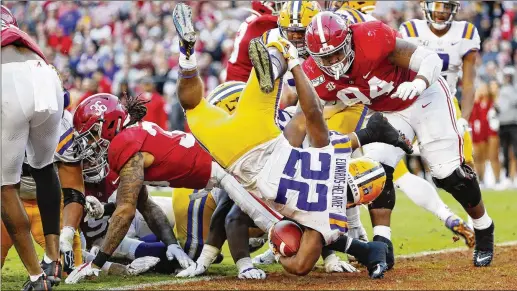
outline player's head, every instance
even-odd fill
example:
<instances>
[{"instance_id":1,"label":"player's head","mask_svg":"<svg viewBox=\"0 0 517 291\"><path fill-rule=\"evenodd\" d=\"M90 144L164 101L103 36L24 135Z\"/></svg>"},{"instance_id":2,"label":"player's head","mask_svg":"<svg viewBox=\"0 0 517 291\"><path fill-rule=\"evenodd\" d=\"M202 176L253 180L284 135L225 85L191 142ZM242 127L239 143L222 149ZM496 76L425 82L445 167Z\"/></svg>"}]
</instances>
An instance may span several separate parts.
<instances>
[{"instance_id":1,"label":"player's head","mask_svg":"<svg viewBox=\"0 0 517 291\"><path fill-rule=\"evenodd\" d=\"M386 181L386 174L382 165L378 162L365 157L355 158L350 161L348 168L348 173L351 178L349 182L349 187L350 189L348 197L348 206L372 203L371 202L373 201L379 196L383 189Z\"/></svg>"},{"instance_id":2,"label":"player's head","mask_svg":"<svg viewBox=\"0 0 517 291\"><path fill-rule=\"evenodd\" d=\"M6 6L2 5L1 6L1 14L2 26L6 26L13 25L17 27L18 27L17 21L16 20L14 16L11 12Z\"/></svg>"},{"instance_id":3,"label":"player's head","mask_svg":"<svg viewBox=\"0 0 517 291\"><path fill-rule=\"evenodd\" d=\"M128 117L128 113L116 96L104 93L98 93L87 98L79 104L74 114L73 122L76 133L75 139L79 148L79 152L83 160L83 175L87 182L98 182L108 174L109 170L107 159L107 150L111 140L122 130L124 123Z\"/></svg>"},{"instance_id":4,"label":"player's head","mask_svg":"<svg viewBox=\"0 0 517 291\"><path fill-rule=\"evenodd\" d=\"M307 27L315 15L319 13L320 7L316 1L305 1L297 0L295 1L289 1L283 5L278 18L278 25L283 37L287 38L297 49L300 57L304 58L308 57L305 44L305 33Z\"/></svg>"},{"instance_id":5,"label":"player's head","mask_svg":"<svg viewBox=\"0 0 517 291\"><path fill-rule=\"evenodd\" d=\"M214 89L210 93L206 98L209 103L218 107L222 109L228 113L228 114L232 114L236 108L239 98L246 85L246 82L236 81L229 81L219 85Z\"/></svg>"},{"instance_id":6,"label":"player's head","mask_svg":"<svg viewBox=\"0 0 517 291\"><path fill-rule=\"evenodd\" d=\"M314 59L316 63L325 73L338 79L346 73L352 64L355 54L352 48L352 34L350 28L350 24L344 18L337 14L329 11L325 11L318 14L314 17L309 25L305 36L307 49L309 53Z\"/></svg>"},{"instance_id":7,"label":"player's head","mask_svg":"<svg viewBox=\"0 0 517 291\"><path fill-rule=\"evenodd\" d=\"M282 6L285 1L252 1L252 9L262 15L263 14L267 14L278 15L279 12Z\"/></svg>"},{"instance_id":8,"label":"player's head","mask_svg":"<svg viewBox=\"0 0 517 291\"><path fill-rule=\"evenodd\" d=\"M325 10L330 11L335 11L346 7L355 9L361 12L366 14L370 14L374 11L375 7L377 1L335 1L325 0Z\"/></svg>"},{"instance_id":9,"label":"player's head","mask_svg":"<svg viewBox=\"0 0 517 291\"><path fill-rule=\"evenodd\" d=\"M423 1L420 3L422 8L426 19L432 26L434 28L438 30L442 30L448 27L448 26L453 20L455 15L458 11L460 7L460 1Z\"/></svg>"}]
</instances>

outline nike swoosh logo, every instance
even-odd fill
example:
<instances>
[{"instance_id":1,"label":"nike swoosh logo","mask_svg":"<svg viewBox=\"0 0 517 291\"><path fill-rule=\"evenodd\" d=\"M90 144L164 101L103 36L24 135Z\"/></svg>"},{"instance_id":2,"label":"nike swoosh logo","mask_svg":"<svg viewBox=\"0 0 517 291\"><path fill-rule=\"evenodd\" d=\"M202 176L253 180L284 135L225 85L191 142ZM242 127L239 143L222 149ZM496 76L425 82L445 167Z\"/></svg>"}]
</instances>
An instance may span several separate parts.
<instances>
[{"instance_id":1,"label":"nike swoosh logo","mask_svg":"<svg viewBox=\"0 0 517 291\"><path fill-rule=\"evenodd\" d=\"M116 177L118 178L111 183L114 185L116 185L118 182L120 177Z\"/></svg>"},{"instance_id":2,"label":"nike swoosh logo","mask_svg":"<svg viewBox=\"0 0 517 291\"><path fill-rule=\"evenodd\" d=\"M452 45L453 46L459 43L460 42L455 42L450 44Z\"/></svg>"},{"instance_id":3,"label":"nike swoosh logo","mask_svg":"<svg viewBox=\"0 0 517 291\"><path fill-rule=\"evenodd\" d=\"M365 75L362 77L365 79L370 75L371 71L369 72Z\"/></svg>"},{"instance_id":4,"label":"nike swoosh logo","mask_svg":"<svg viewBox=\"0 0 517 291\"><path fill-rule=\"evenodd\" d=\"M477 258L476 261L479 263L481 263L491 258L489 257L491 256L486 256L488 257L484 257L480 259L481 258Z\"/></svg>"},{"instance_id":5,"label":"nike swoosh logo","mask_svg":"<svg viewBox=\"0 0 517 291\"><path fill-rule=\"evenodd\" d=\"M422 108L426 108L428 105L432 103L433 102L430 102L424 105L422 105Z\"/></svg>"}]
</instances>

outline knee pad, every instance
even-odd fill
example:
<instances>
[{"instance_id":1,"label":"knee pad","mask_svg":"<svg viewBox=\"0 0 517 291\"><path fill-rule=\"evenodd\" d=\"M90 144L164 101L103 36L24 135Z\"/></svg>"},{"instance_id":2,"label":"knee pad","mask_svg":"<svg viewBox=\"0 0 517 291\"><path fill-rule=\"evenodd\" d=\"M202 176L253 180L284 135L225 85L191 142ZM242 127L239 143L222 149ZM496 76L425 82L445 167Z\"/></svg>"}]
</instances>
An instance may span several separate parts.
<instances>
[{"instance_id":1,"label":"knee pad","mask_svg":"<svg viewBox=\"0 0 517 291\"><path fill-rule=\"evenodd\" d=\"M395 196L395 190L393 182L393 176L394 168L384 164L382 164L386 174L386 180L384 188L379 197L370 204L369 205L369 209L389 209L393 210L394 209L396 197Z\"/></svg>"},{"instance_id":2,"label":"knee pad","mask_svg":"<svg viewBox=\"0 0 517 291\"><path fill-rule=\"evenodd\" d=\"M481 200L481 193L475 172L469 166L464 163L446 178L442 179L437 179L433 177L433 181L436 185L436 186L445 190L451 194L464 208L471 208L477 206Z\"/></svg>"},{"instance_id":3,"label":"knee pad","mask_svg":"<svg viewBox=\"0 0 517 291\"><path fill-rule=\"evenodd\" d=\"M62 189L63 195L63 201L65 208L68 204L73 203L78 203L83 206L85 205L85 198L84 194L79 191L76 190L71 188L64 188Z\"/></svg>"}]
</instances>

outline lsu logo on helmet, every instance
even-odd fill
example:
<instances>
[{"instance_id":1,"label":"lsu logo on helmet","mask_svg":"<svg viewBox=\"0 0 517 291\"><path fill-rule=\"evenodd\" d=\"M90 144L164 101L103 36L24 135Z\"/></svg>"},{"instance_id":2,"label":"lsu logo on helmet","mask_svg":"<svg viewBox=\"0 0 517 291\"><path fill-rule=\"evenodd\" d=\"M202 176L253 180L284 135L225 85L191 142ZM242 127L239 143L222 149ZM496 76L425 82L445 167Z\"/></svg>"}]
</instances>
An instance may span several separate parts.
<instances>
[{"instance_id":1,"label":"lsu logo on helmet","mask_svg":"<svg viewBox=\"0 0 517 291\"><path fill-rule=\"evenodd\" d=\"M382 165L378 162L365 157L361 157L350 160L348 171L351 178L349 182L350 187L354 200L352 204L351 202L348 206L371 203L373 201L379 196L383 189L386 181L386 174Z\"/></svg>"},{"instance_id":2,"label":"lsu logo on helmet","mask_svg":"<svg viewBox=\"0 0 517 291\"><path fill-rule=\"evenodd\" d=\"M216 106L222 109L231 115L236 108L240 96L246 85L246 82L236 81L229 81L219 85L213 90L210 93L207 97L207 101L211 104Z\"/></svg>"}]
</instances>

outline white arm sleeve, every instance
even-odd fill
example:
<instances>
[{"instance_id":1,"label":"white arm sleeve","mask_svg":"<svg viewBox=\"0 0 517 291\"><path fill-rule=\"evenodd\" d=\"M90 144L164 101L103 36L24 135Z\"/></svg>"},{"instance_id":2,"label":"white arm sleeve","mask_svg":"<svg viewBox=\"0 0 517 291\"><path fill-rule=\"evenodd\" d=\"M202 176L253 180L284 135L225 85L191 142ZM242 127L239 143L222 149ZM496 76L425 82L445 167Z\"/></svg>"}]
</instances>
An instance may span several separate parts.
<instances>
[{"instance_id":1,"label":"white arm sleeve","mask_svg":"<svg viewBox=\"0 0 517 291\"><path fill-rule=\"evenodd\" d=\"M417 48L411 57L409 67L411 70L417 72L417 76L418 75L425 77L428 81L430 85L437 81L440 75L442 67L442 61L439 57L437 53L431 51L423 47L418 46Z\"/></svg>"}]
</instances>

